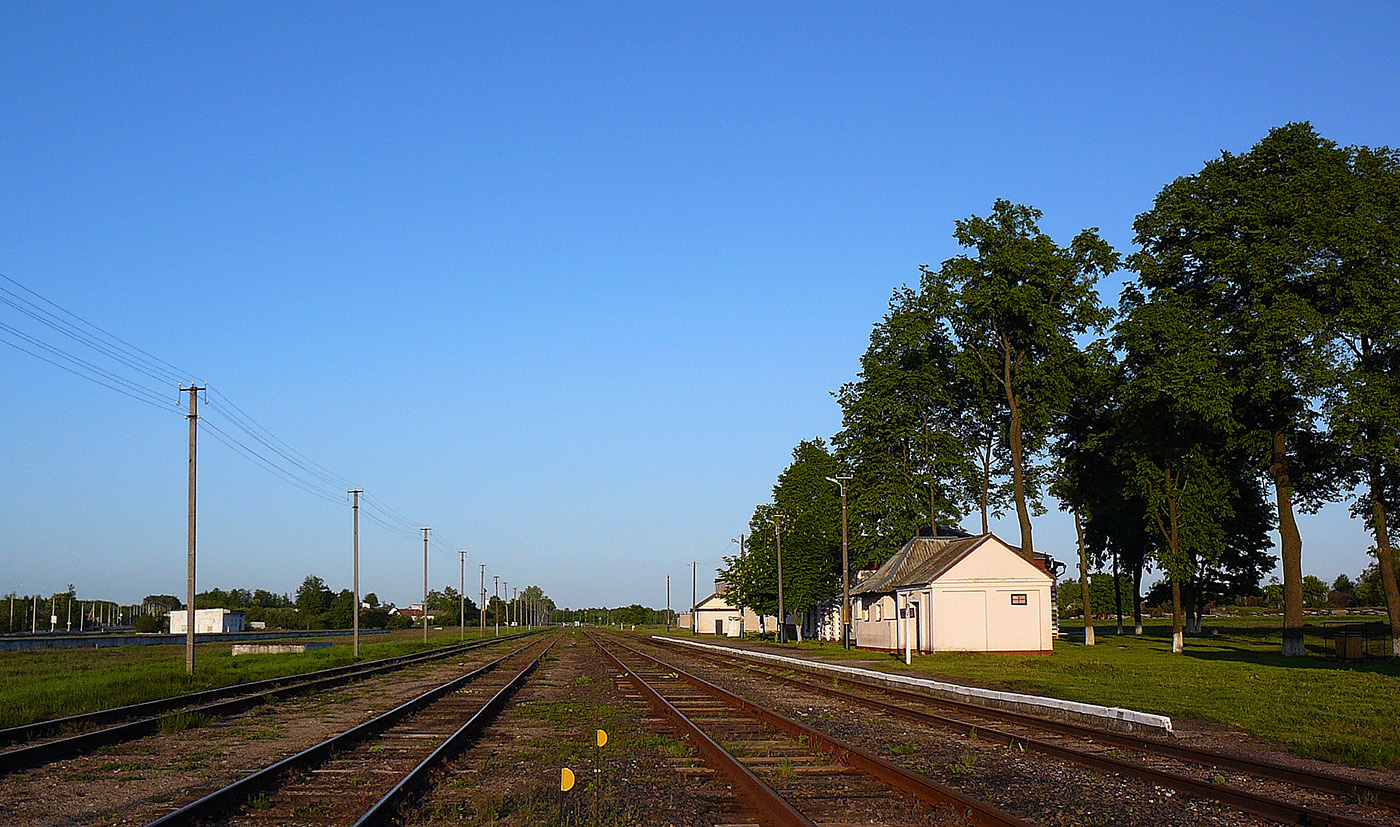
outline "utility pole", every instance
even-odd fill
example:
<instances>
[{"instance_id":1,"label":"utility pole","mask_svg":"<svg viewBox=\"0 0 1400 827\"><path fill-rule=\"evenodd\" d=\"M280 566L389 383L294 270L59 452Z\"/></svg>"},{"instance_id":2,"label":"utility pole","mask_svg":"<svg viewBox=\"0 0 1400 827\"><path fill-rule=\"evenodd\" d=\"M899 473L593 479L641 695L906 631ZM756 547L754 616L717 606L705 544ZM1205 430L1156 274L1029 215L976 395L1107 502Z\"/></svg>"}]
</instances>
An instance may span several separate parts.
<instances>
[{"instance_id":1,"label":"utility pole","mask_svg":"<svg viewBox=\"0 0 1400 827\"><path fill-rule=\"evenodd\" d=\"M671 623L671 591L670 577L669 573L666 577L666 626L667 632L669 635Z\"/></svg>"},{"instance_id":2,"label":"utility pole","mask_svg":"<svg viewBox=\"0 0 1400 827\"><path fill-rule=\"evenodd\" d=\"M353 496L353 586L354 590L353 623L354 656L358 659L360 653L359 646L359 626L360 594L358 572L358 524L359 496L363 493L363 489L353 489L348 492Z\"/></svg>"},{"instance_id":3,"label":"utility pole","mask_svg":"<svg viewBox=\"0 0 1400 827\"><path fill-rule=\"evenodd\" d=\"M485 569L486 565L484 562L480 564L481 575L480 596L479 612L480 632L480 639L484 640L484 627L485 609L486 601L484 583Z\"/></svg>"},{"instance_id":4,"label":"utility pole","mask_svg":"<svg viewBox=\"0 0 1400 827\"><path fill-rule=\"evenodd\" d=\"M427 617L428 607L427 603L428 589L428 552L430 527L424 527L420 530L423 532L424 548L424 575L423 596L422 613L424 640L425 645L428 641L428 626Z\"/></svg>"},{"instance_id":5,"label":"utility pole","mask_svg":"<svg viewBox=\"0 0 1400 827\"><path fill-rule=\"evenodd\" d=\"M745 542L746 536L742 531L738 538L731 538L731 542L738 543L740 550L740 560L744 559L745 555ZM739 615L740 619L739 627L740 639L744 637L746 631L744 621L744 608L740 607Z\"/></svg>"},{"instance_id":6,"label":"utility pole","mask_svg":"<svg viewBox=\"0 0 1400 827\"><path fill-rule=\"evenodd\" d=\"M783 514L775 514L769 519L775 528L776 535L778 603L779 643L787 643L783 591L781 544L781 530L780 525Z\"/></svg>"},{"instance_id":7,"label":"utility pole","mask_svg":"<svg viewBox=\"0 0 1400 827\"><path fill-rule=\"evenodd\" d=\"M839 486L842 504L842 527L843 531L842 552L842 581L843 597L841 609L842 638L843 648L850 649L851 604L849 582L848 543L847 499L847 484L854 478L850 475L839 475L825 478Z\"/></svg>"},{"instance_id":8,"label":"utility pole","mask_svg":"<svg viewBox=\"0 0 1400 827\"><path fill-rule=\"evenodd\" d=\"M512 620L517 627L521 625L519 616L520 612L519 590L517 587L514 591L514 596L512 600L511 611Z\"/></svg>"},{"instance_id":9,"label":"utility pole","mask_svg":"<svg viewBox=\"0 0 1400 827\"><path fill-rule=\"evenodd\" d=\"M696 612L696 570L697 562L693 561L688 564L692 569L692 607L691 612L692 630L692 634L698 633L698 624Z\"/></svg>"},{"instance_id":10,"label":"utility pole","mask_svg":"<svg viewBox=\"0 0 1400 827\"><path fill-rule=\"evenodd\" d=\"M460 632L460 640L465 642L465 560L466 550L459 550L460 562L461 591L459 593L460 606L459 610Z\"/></svg>"},{"instance_id":11,"label":"utility pole","mask_svg":"<svg viewBox=\"0 0 1400 827\"><path fill-rule=\"evenodd\" d=\"M187 416L189 424L187 549L187 600L186 662L187 674L194 674L196 613L195 606L196 584L196 488L197 442L196 438L198 417L197 410L198 393L206 388L192 384L188 387L179 389L181 393L189 392L189 412Z\"/></svg>"},{"instance_id":12,"label":"utility pole","mask_svg":"<svg viewBox=\"0 0 1400 827\"><path fill-rule=\"evenodd\" d=\"M493 615L495 622L495 636L499 638L499 626L500 576L494 574L495 584L495 597L497 604L494 608Z\"/></svg>"},{"instance_id":13,"label":"utility pole","mask_svg":"<svg viewBox=\"0 0 1400 827\"><path fill-rule=\"evenodd\" d=\"M512 619L512 615L511 594L508 580L502 582L504 587L505 601L505 606L507 618L507 628L509 633L510 626Z\"/></svg>"}]
</instances>

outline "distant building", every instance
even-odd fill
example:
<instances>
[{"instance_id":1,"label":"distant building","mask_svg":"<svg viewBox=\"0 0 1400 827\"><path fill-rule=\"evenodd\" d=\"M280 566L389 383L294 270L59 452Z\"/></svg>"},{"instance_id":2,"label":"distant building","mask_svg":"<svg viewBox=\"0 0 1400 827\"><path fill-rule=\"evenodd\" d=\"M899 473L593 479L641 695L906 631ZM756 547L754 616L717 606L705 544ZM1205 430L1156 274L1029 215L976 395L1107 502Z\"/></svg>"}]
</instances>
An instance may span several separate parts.
<instances>
[{"instance_id":1,"label":"distant building","mask_svg":"<svg viewBox=\"0 0 1400 827\"><path fill-rule=\"evenodd\" d=\"M243 632L247 628L245 612L216 608L211 609L196 609L195 614L195 634L217 634ZM188 610L172 610L169 615L171 634L187 634Z\"/></svg>"},{"instance_id":2,"label":"distant building","mask_svg":"<svg viewBox=\"0 0 1400 827\"><path fill-rule=\"evenodd\" d=\"M414 624L420 623L424 615L422 604L414 604L408 607L395 609L393 613L408 618ZM429 623L435 619L435 615L431 613L426 616Z\"/></svg>"},{"instance_id":3,"label":"distant building","mask_svg":"<svg viewBox=\"0 0 1400 827\"><path fill-rule=\"evenodd\" d=\"M907 645L914 652L966 651L1044 653L1054 651L1054 581L1059 565L1046 555L1037 555L1034 562L1027 561L1018 550L991 534L971 536L914 537L873 574L863 574L851 589L856 646L861 648L902 652Z\"/></svg>"},{"instance_id":4,"label":"distant building","mask_svg":"<svg viewBox=\"0 0 1400 827\"><path fill-rule=\"evenodd\" d=\"M694 629L699 634L739 638L745 633L776 629L776 616L759 617L752 609L735 607L725 597L727 583L723 580L715 580L715 593L701 601L696 607ZM684 627L689 627L690 616L684 615L686 623Z\"/></svg>"}]
</instances>

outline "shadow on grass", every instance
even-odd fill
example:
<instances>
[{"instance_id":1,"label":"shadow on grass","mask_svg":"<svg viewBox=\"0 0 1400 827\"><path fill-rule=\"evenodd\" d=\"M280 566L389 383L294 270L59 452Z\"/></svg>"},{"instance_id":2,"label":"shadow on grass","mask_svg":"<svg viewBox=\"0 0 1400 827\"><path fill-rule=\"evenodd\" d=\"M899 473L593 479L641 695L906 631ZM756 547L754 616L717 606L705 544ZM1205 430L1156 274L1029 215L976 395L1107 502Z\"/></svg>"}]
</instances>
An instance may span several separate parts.
<instances>
[{"instance_id":1,"label":"shadow on grass","mask_svg":"<svg viewBox=\"0 0 1400 827\"><path fill-rule=\"evenodd\" d=\"M1208 624L1204 633L1186 636L1183 657L1201 661L1234 662L1288 669L1342 671L1365 673L1400 677L1400 659L1373 655L1357 660L1343 660L1337 657L1330 636L1338 630L1335 626L1307 624L1304 630L1306 657L1284 657L1281 653L1282 627L1260 625L1215 627ZM1120 638L1113 630L1095 630L1099 643L1134 640L1146 645L1169 649L1172 632L1170 625L1145 624L1142 636L1127 632ZM1390 638L1388 626L1380 635L1372 631L1369 642L1372 652L1378 647L1378 638L1388 647ZM1076 636L1070 640L1082 646L1082 637Z\"/></svg>"}]
</instances>

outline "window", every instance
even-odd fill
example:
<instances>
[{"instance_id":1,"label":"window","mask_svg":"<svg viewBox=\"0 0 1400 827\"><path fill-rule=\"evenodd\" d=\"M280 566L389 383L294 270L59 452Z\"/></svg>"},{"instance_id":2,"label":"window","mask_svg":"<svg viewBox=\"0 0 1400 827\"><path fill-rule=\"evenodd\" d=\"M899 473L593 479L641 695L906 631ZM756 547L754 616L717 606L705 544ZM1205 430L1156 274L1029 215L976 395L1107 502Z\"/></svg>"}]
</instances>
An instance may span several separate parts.
<instances>
[{"instance_id":1,"label":"window","mask_svg":"<svg viewBox=\"0 0 1400 827\"><path fill-rule=\"evenodd\" d=\"M1028 595L1024 593L1013 593L1010 595L1011 601L1011 605L1028 605Z\"/></svg>"}]
</instances>

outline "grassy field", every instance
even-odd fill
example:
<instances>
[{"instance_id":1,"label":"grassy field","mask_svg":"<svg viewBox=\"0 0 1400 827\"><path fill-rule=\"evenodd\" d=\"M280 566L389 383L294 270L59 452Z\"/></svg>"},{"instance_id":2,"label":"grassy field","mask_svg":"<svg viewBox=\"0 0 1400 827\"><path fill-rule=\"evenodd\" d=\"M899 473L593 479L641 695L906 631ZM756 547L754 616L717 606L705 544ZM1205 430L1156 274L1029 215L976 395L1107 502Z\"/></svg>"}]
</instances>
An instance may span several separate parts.
<instances>
[{"instance_id":1,"label":"grassy field","mask_svg":"<svg viewBox=\"0 0 1400 827\"><path fill-rule=\"evenodd\" d=\"M195 676L186 675L184 645L26 651L0 653L0 728L46 719L119 706L191 692L346 665L355 661L352 644L348 638L332 638L333 646L300 654L260 655L232 657L230 643L197 644ZM425 649L420 628L361 638L361 660L371 660ZM459 629L432 631L427 648L450 645L459 642ZM475 640L475 630L468 629L467 639Z\"/></svg>"},{"instance_id":2,"label":"grassy field","mask_svg":"<svg viewBox=\"0 0 1400 827\"><path fill-rule=\"evenodd\" d=\"M1097 646L1083 646L1081 628L1065 630L1079 639L1056 641L1054 654L1029 656L959 653L915 656L909 668L896 656L857 650L843 651L839 645L805 642L792 649L835 658L876 660L880 669L1174 716L1195 718L1243 730L1256 736L1278 742L1299 755L1362 767L1400 770L1400 659L1372 658L1348 664L1324 655L1321 636L1308 636L1310 657L1286 659L1280 655L1281 630L1278 618L1208 619L1204 636L1187 638L1185 654L1172 655L1170 620L1149 620L1142 637L1112 635L1114 624L1096 624Z\"/></svg>"}]
</instances>

